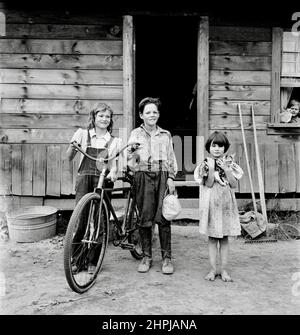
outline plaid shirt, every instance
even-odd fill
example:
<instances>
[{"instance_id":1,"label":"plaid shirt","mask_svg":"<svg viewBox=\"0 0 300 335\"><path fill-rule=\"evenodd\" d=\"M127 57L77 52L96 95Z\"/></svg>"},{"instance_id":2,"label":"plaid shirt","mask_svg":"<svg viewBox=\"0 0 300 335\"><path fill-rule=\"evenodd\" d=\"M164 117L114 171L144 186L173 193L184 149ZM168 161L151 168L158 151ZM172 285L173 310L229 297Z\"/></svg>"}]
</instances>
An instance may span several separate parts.
<instances>
[{"instance_id":1,"label":"plaid shirt","mask_svg":"<svg viewBox=\"0 0 300 335\"><path fill-rule=\"evenodd\" d=\"M169 176L174 179L177 173L178 169L177 163L173 148L173 141L170 132L157 126L156 132L150 133L145 129L144 125L141 126L132 130L129 140L130 143L137 142L142 145L134 153L128 152L128 157L130 160L127 164L135 171L167 171Z\"/></svg>"}]
</instances>

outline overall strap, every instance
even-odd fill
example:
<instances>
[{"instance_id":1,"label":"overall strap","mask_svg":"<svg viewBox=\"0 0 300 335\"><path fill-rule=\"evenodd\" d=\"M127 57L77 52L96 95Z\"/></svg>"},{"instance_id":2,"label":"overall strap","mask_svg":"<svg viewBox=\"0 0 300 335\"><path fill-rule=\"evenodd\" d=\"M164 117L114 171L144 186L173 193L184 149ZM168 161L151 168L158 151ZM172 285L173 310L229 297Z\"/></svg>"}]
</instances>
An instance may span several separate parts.
<instances>
[{"instance_id":1,"label":"overall strap","mask_svg":"<svg viewBox=\"0 0 300 335\"><path fill-rule=\"evenodd\" d=\"M87 147L90 147L91 145L91 139L89 129L87 129Z\"/></svg>"},{"instance_id":2,"label":"overall strap","mask_svg":"<svg viewBox=\"0 0 300 335\"><path fill-rule=\"evenodd\" d=\"M113 141L114 140L114 136L111 135L111 137L109 141L105 144L105 148L107 148L108 149Z\"/></svg>"}]
</instances>

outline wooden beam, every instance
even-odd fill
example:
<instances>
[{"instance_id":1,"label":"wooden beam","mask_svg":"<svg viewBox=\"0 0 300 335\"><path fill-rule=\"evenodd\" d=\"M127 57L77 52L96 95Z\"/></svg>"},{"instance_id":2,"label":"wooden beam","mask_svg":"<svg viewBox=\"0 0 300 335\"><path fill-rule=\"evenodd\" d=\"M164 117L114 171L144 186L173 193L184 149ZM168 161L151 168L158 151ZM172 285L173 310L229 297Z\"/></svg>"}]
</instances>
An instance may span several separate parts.
<instances>
[{"instance_id":1,"label":"wooden beam","mask_svg":"<svg viewBox=\"0 0 300 335\"><path fill-rule=\"evenodd\" d=\"M134 39L133 41L134 36L133 17L126 14L123 18L123 101L124 119L123 127L125 131L125 128L127 133L129 137L129 135L134 126L133 122L134 108L134 87L133 83L134 77L134 62L133 58L134 52ZM127 137L122 140L127 140ZM125 137L126 134L122 135Z\"/></svg>"},{"instance_id":2,"label":"wooden beam","mask_svg":"<svg viewBox=\"0 0 300 335\"><path fill-rule=\"evenodd\" d=\"M272 77L271 88L271 122L275 122L278 121L280 110L280 86L281 64L282 42L282 36L283 32L281 28L275 27L272 30L272 74L271 79Z\"/></svg>"},{"instance_id":3,"label":"wooden beam","mask_svg":"<svg viewBox=\"0 0 300 335\"><path fill-rule=\"evenodd\" d=\"M198 54L197 58L198 62L197 69L197 142L196 146L197 158L197 164L204 158L204 140L207 139L209 128L208 108L208 104L209 76L209 21L207 16L200 17L198 36Z\"/></svg>"}]
</instances>

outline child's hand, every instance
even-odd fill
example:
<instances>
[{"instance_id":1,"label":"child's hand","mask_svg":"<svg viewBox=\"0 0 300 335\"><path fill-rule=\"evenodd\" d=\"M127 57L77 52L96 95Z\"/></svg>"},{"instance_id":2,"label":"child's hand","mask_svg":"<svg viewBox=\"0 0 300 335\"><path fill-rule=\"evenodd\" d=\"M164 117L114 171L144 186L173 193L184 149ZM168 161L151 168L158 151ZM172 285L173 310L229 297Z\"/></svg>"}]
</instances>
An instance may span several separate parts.
<instances>
[{"instance_id":1,"label":"child's hand","mask_svg":"<svg viewBox=\"0 0 300 335\"><path fill-rule=\"evenodd\" d=\"M229 161L224 160L226 159L217 159L216 164L217 162L217 165L225 171L229 169L230 167L231 162Z\"/></svg>"},{"instance_id":2,"label":"child's hand","mask_svg":"<svg viewBox=\"0 0 300 335\"><path fill-rule=\"evenodd\" d=\"M129 144L131 153L132 153L138 149L139 147L140 149L141 144L136 142L131 144Z\"/></svg>"},{"instance_id":3,"label":"child's hand","mask_svg":"<svg viewBox=\"0 0 300 335\"><path fill-rule=\"evenodd\" d=\"M175 184L173 179L169 178L167 180L167 184L169 189L169 193L171 194L175 193Z\"/></svg>"},{"instance_id":4,"label":"child's hand","mask_svg":"<svg viewBox=\"0 0 300 335\"><path fill-rule=\"evenodd\" d=\"M106 177L108 179L109 179L113 182L115 182L117 179L117 174L116 172L111 170Z\"/></svg>"}]
</instances>

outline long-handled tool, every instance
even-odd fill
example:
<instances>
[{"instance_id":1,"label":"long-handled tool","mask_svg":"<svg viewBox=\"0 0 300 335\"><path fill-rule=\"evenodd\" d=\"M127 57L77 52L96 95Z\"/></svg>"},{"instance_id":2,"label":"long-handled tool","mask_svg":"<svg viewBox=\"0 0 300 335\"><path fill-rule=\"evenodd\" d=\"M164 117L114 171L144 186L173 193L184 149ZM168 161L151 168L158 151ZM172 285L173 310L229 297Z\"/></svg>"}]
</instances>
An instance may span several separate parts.
<instances>
[{"instance_id":1,"label":"long-handled tool","mask_svg":"<svg viewBox=\"0 0 300 335\"><path fill-rule=\"evenodd\" d=\"M259 231L252 231L251 235L253 238L259 235L265 231L261 230L262 222L264 221L266 222L262 214L258 213L257 208L255 196L253 186L251 171L249 161L248 153L245 136L242 116L240 104L238 104L238 109L240 118L242 134L244 148L247 168L249 179L253 203L254 213L255 218L251 217L256 221L257 229L258 227ZM275 242L278 240L274 240L258 239L260 240L255 240L245 241L248 242ZM258 150L256 135L256 132L255 121L254 121L256 149L256 158L259 157ZM245 213L244 218L245 220L245 218L253 216L251 212L247 212L249 213ZM258 169L260 170L260 177L262 181L262 178L261 167L259 163ZM249 234L250 232L248 227L248 229L247 228ZM242 219L242 217L239 218ZM244 228L245 230L245 225Z\"/></svg>"},{"instance_id":2,"label":"long-handled tool","mask_svg":"<svg viewBox=\"0 0 300 335\"><path fill-rule=\"evenodd\" d=\"M252 179L250 166L249 163L248 151L247 148L244 130L244 128L242 116L240 104L238 104L238 108L241 125L242 135L246 161L247 171L248 173L250 186L252 199L253 203L253 206L255 214L257 214L257 208L255 196L254 192Z\"/></svg>"},{"instance_id":3,"label":"long-handled tool","mask_svg":"<svg viewBox=\"0 0 300 335\"><path fill-rule=\"evenodd\" d=\"M264 184L262 174L262 170L260 160L259 150L258 145L256 129L254 110L253 104L252 103L251 108L252 119L253 125L254 139L255 149L256 159L256 163L258 178L259 191L261 208L264 220L266 224L266 235L268 238L268 220L267 215L265 198L264 189Z\"/></svg>"}]
</instances>

